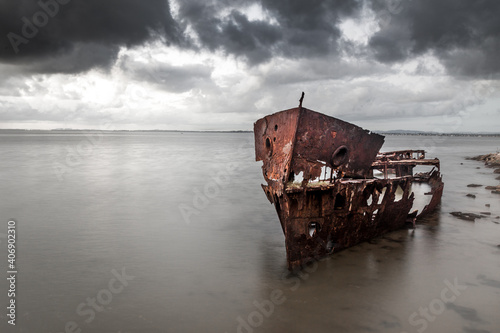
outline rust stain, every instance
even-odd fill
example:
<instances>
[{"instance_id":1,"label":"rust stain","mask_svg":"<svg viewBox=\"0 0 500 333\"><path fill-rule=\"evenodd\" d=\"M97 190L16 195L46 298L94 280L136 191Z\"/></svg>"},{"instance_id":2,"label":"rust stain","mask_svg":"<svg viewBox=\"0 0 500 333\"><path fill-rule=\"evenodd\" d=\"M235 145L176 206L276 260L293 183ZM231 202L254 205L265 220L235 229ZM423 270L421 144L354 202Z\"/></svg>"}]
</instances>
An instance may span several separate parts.
<instances>
[{"instance_id":1,"label":"rust stain","mask_svg":"<svg viewBox=\"0 0 500 333\"><path fill-rule=\"evenodd\" d=\"M290 270L298 269L308 262L404 226L408 222L415 224L415 220L435 209L440 202L444 186L440 172L439 159L426 159L423 150L408 150L380 153L384 137L343 121L302 107L302 97L300 107L279 112L257 120L254 126L256 160L263 162L263 176L267 183L262 187L269 201L275 206L285 237L288 266ZM421 212L412 211L415 195L412 190L413 183L425 183L429 185L431 198ZM432 169L427 172L414 174L413 169L418 166L426 166Z\"/></svg>"}]
</instances>

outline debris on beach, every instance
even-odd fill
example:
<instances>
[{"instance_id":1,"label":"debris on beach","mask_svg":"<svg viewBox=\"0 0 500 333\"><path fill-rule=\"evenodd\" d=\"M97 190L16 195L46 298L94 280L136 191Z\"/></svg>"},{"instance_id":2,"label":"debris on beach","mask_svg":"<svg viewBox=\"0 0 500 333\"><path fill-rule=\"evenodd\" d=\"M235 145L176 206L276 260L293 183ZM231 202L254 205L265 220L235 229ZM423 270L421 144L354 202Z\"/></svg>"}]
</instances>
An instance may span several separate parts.
<instances>
[{"instance_id":1,"label":"debris on beach","mask_svg":"<svg viewBox=\"0 0 500 333\"><path fill-rule=\"evenodd\" d=\"M472 188L482 187L484 185L476 184L470 184L466 186Z\"/></svg>"},{"instance_id":2,"label":"debris on beach","mask_svg":"<svg viewBox=\"0 0 500 333\"><path fill-rule=\"evenodd\" d=\"M470 221L475 221L476 218L481 219L479 218L483 218L483 216L477 214L471 213L453 212L450 213L450 214L460 219Z\"/></svg>"},{"instance_id":3,"label":"debris on beach","mask_svg":"<svg viewBox=\"0 0 500 333\"><path fill-rule=\"evenodd\" d=\"M475 200L476 196L477 195L472 194L467 194L466 197L474 198Z\"/></svg>"},{"instance_id":4,"label":"debris on beach","mask_svg":"<svg viewBox=\"0 0 500 333\"><path fill-rule=\"evenodd\" d=\"M254 127L256 161L263 161L262 171L267 184L262 187L269 201L275 206L284 233L289 271L297 269L312 261L402 227L407 223L414 225L417 219L434 210L440 203L444 185L441 177L439 159L427 159L423 150L406 150L387 152L380 152L385 136L370 132L352 124L302 107L303 94L298 107L269 115L256 121ZM414 191L418 184L427 184L427 205L420 211L413 209L415 195ZM431 171L414 174L413 169L417 166L427 166Z\"/></svg>"}]
</instances>

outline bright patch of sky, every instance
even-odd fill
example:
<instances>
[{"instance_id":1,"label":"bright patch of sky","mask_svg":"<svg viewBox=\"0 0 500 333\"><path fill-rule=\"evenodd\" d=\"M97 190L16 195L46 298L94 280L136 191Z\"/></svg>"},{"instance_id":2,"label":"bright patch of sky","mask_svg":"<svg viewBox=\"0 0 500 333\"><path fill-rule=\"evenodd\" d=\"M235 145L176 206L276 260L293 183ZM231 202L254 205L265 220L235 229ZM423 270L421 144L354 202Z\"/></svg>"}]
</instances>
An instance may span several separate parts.
<instances>
[{"instance_id":1,"label":"bright patch of sky","mask_svg":"<svg viewBox=\"0 0 500 333\"><path fill-rule=\"evenodd\" d=\"M378 21L374 12L370 9L366 3L363 6L359 17L351 17L343 19L338 26L342 33L342 35L346 40L354 42L358 44L366 46L368 44L369 40L376 32L380 30L380 25Z\"/></svg>"}]
</instances>

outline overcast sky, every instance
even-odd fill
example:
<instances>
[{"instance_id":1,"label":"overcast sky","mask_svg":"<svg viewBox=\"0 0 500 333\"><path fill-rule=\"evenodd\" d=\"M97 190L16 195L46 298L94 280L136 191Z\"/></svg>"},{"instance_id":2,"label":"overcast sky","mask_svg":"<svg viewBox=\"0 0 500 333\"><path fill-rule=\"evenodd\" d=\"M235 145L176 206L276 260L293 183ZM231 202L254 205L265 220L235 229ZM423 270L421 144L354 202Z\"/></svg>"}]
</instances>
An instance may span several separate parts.
<instances>
[{"instance_id":1,"label":"overcast sky","mask_svg":"<svg viewBox=\"0 0 500 333\"><path fill-rule=\"evenodd\" d=\"M252 130L254 121L265 115L297 106L302 91L306 92L305 107L354 123L371 130L423 130L443 132L500 132L500 1L494 0L216 0L0 0L0 128L46 129L61 128L167 129L190 130Z\"/></svg>"}]
</instances>

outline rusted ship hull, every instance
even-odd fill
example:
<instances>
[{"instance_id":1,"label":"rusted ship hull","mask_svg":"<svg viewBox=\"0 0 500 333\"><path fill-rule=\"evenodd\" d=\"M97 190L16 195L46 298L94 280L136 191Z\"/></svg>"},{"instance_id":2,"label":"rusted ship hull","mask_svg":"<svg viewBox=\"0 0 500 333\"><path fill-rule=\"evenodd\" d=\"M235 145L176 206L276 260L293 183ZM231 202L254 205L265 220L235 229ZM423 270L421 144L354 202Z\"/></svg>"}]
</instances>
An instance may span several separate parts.
<instances>
[{"instance_id":1,"label":"rusted ship hull","mask_svg":"<svg viewBox=\"0 0 500 333\"><path fill-rule=\"evenodd\" d=\"M271 115L257 121L254 126L256 159L264 162L263 173L267 183L263 188L270 202L274 204L284 233L289 270L299 268L308 262L399 228L436 208L440 201L443 185L439 171L439 160L427 160L423 151L403 151L378 154L384 137L331 117L300 107ZM412 210L414 199L412 185L416 183L428 183L430 190L427 194L431 196L429 203L420 212ZM413 169L417 166L430 166L433 170L413 176ZM374 172L379 174L380 178L374 177Z\"/></svg>"}]
</instances>

